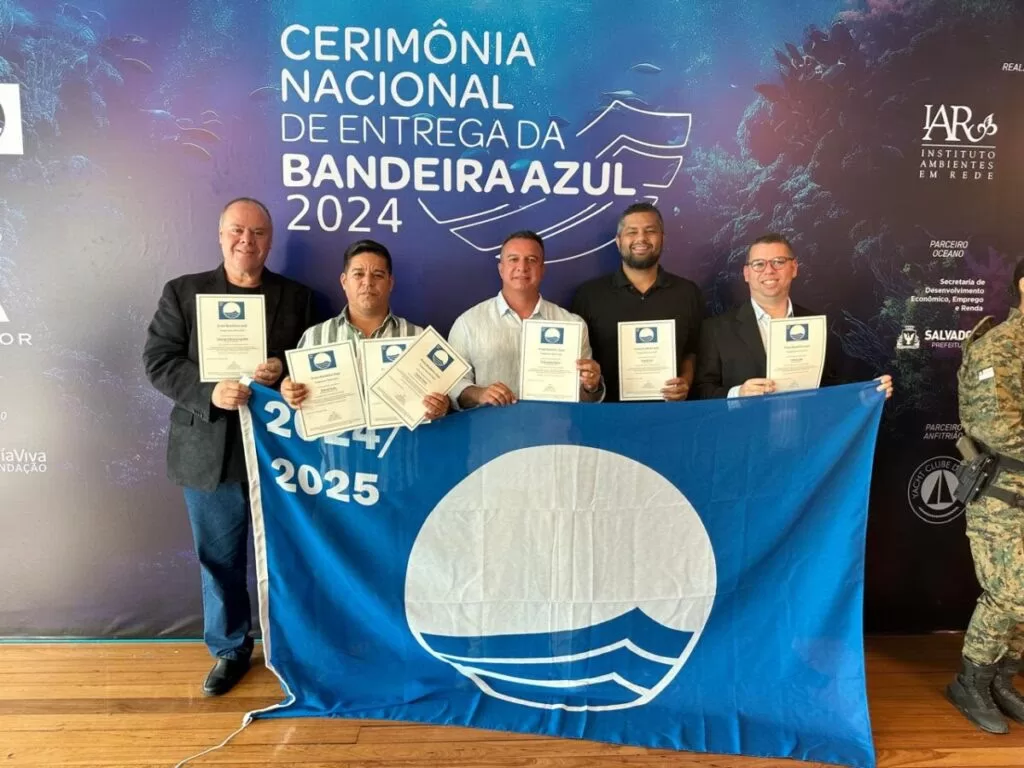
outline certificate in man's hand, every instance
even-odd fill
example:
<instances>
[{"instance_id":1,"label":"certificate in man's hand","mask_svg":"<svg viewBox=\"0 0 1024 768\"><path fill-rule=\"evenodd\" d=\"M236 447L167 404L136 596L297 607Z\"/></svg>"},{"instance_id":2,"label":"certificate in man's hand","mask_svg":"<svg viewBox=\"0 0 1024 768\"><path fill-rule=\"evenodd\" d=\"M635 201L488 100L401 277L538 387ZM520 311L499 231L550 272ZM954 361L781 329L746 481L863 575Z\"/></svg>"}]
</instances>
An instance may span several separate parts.
<instances>
[{"instance_id":1,"label":"certificate in man's hand","mask_svg":"<svg viewBox=\"0 0 1024 768\"><path fill-rule=\"evenodd\" d=\"M267 359L265 306L264 295L212 294L196 294L196 303L200 382L218 382L224 380L236 380L243 376L253 376L257 367Z\"/></svg>"},{"instance_id":2,"label":"certificate in man's hand","mask_svg":"<svg viewBox=\"0 0 1024 768\"><path fill-rule=\"evenodd\" d=\"M827 326L826 315L774 319L770 320L766 347L767 365L766 377L775 382L775 391L779 392L819 388L822 377L827 343Z\"/></svg>"},{"instance_id":3,"label":"certificate in man's hand","mask_svg":"<svg viewBox=\"0 0 1024 768\"><path fill-rule=\"evenodd\" d=\"M286 351L291 380L307 385L309 394L299 407L303 429L301 436L308 440L327 435L365 427L366 423L361 388L356 365L354 341L345 341L340 343Z\"/></svg>"},{"instance_id":4,"label":"certificate in man's hand","mask_svg":"<svg viewBox=\"0 0 1024 768\"><path fill-rule=\"evenodd\" d=\"M582 353L583 325L581 321L552 321L540 319L525 319L522 324L519 399L564 402L579 402L580 381L576 364Z\"/></svg>"},{"instance_id":5,"label":"certificate in man's hand","mask_svg":"<svg viewBox=\"0 0 1024 768\"><path fill-rule=\"evenodd\" d=\"M448 394L464 375L469 371L470 367L432 327L428 327L405 351L370 387L398 416L409 429L414 429L426 419L426 409L422 401L428 393Z\"/></svg>"},{"instance_id":6,"label":"certificate in man's hand","mask_svg":"<svg viewBox=\"0 0 1024 768\"><path fill-rule=\"evenodd\" d=\"M367 426L371 429L380 429L401 426L403 422L387 403L369 387L388 368L397 360L410 344L415 341L415 337L394 337L390 338L361 339L360 362L362 367L363 381L367 383L365 406L367 411Z\"/></svg>"},{"instance_id":7,"label":"certificate in man's hand","mask_svg":"<svg viewBox=\"0 0 1024 768\"><path fill-rule=\"evenodd\" d=\"M619 374L619 399L623 401L664 400L661 392L668 380L678 376L677 369L675 334L675 321L671 319L654 321L618 322Z\"/></svg>"}]
</instances>

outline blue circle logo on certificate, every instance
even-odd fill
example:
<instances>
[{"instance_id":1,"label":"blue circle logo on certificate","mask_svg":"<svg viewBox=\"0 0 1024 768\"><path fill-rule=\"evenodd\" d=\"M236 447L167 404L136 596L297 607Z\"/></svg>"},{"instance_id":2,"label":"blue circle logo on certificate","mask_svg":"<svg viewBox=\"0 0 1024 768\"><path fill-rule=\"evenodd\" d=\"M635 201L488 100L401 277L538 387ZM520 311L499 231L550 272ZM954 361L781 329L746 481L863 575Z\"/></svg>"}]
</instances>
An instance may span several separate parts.
<instances>
[{"instance_id":1,"label":"blue circle logo on certificate","mask_svg":"<svg viewBox=\"0 0 1024 768\"><path fill-rule=\"evenodd\" d=\"M237 302L229 301L222 301L218 303L218 309L219 319L224 320L245 320L244 305Z\"/></svg>"},{"instance_id":2,"label":"blue circle logo on certificate","mask_svg":"<svg viewBox=\"0 0 1024 768\"><path fill-rule=\"evenodd\" d=\"M787 341L795 342L804 341L808 338L809 332L808 324L796 324L787 327L786 332L786 337Z\"/></svg>"},{"instance_id":3,"label":"blue circle logo on certificate","mask_svg":"<svg viewBox=\"0 0 1024 768\"><path fill-rule=\"evenodd\" d=\"M406 344L387 344L381 347L381 351L382 363L389 364L394 362L402 353L406 349Z\"/></svg>"},{"instance_id":4,"label":"blue circle logo on certificate","mask_svg":"<svg viewBox=\"0 0 1024 768\"><path fill-rule=\"evenodd\" d=\"M444 371L451 364L452 360L451 356L438 344L429 354L428 357L440 371Z\"/></svg>"},{"instance_id":5,"label":"blue circle logo on certificate","mask_svg":"<svg viewBox=\"0 0 1024 768\"><path fill-rule=\"evenodd\" d=\"M653 327L642 327L635 330L635 339L637 344L650 343L656 343L658 338L657 328Z\"/></svg>"},{"instance_id":6,"label":"blue circle logo on certificate","mask_svg":"<svg viewBox=\"0 0 1024 768\"><path fill-rule=\"evenodd\" d=\"M543 327L541 331L541 344L554 344L561 345L564 341L564 329L556 327Z\"/></svg>"},{"instance_id":7,"label":"blue circle logo on certificate","mask_svg":"<svg viewBox=\"0 0 1024 768\"><path fill-rule=\"evenodd\" d=\"M324 370L336 368L336 362L333 351L324 351L323 352L313 353L309 354L309 363L312 370Z\"/></svg>"}]
</instances>

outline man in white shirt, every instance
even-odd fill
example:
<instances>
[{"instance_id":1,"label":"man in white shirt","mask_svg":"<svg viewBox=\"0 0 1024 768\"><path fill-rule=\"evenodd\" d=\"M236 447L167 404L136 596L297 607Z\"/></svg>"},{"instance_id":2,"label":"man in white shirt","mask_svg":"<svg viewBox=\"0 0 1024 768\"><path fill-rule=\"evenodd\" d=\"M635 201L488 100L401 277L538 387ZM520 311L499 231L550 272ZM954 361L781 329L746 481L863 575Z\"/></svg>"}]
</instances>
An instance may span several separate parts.
<instances>
[{"instance_id":1,"label":"man in white shirt","mask_svg":"<svg viewBox=\"0 0 1024 768\"><path fill-rule=\"evenodd\" d=\"M390 296L395 283L391 255L386 247L374 240L361 240L349 246L345 251L340 283L348 303L337 317L311 327L304 332L298 344L298 348L338 343L350 340L355 341L358 355L358 341L365 338L391 338L416 336L423 332L422 328L392 313L390 309ZM308 395L308 387L284 377L281 387L281 395L292 408L297 408ZM437 420L449 411L449 402L447 396L431 393L424 398L427 420Z\"/></svg>"},{"instance_id":2,"label":"man in white shirt","mask_svg":"<svg viewBox=\"0 0 1024 768\"><path fill-rule=\"evenodd\" d=\"M472 366L472 370L451 392L452 403L463 409L484 405L504 406L517 402L520 373L520 348L523 319L535 318L557 321L582 321L580 317L543 299L540 294L540 285L544 272L544 247L542 238L529 230L510 234L502 244L498 269L503 284L499 294L472 307L457 318L449 333L449 343ZM587 330L584 324L581 357L576 363L579 374L581 401L601 401L605 393L599 365L593 359Z\"/></svg>"},{"instance_id":3,"label":"man in white shirt","mask_svg":"<svg viewBox=\"0 0 1024 768\"><path fill-rule=\"evenodd\" d=\"M790 298L790 287L800 268L789 242L783 235L772 233L756 239L749 249L743 273L750 290L750 301L728 312L705 321L702 327L694 385L696 396L701 399L727 398L769 394L775 392L775 382L765 377L767 333L770 320L776 318L810 316L816 313L793 303ZM891 375L878 377L880 391L891 397L893 388ZM823 385L839 383L826 358L826 368L822 380Z\"/></svg>"}]
</instances>

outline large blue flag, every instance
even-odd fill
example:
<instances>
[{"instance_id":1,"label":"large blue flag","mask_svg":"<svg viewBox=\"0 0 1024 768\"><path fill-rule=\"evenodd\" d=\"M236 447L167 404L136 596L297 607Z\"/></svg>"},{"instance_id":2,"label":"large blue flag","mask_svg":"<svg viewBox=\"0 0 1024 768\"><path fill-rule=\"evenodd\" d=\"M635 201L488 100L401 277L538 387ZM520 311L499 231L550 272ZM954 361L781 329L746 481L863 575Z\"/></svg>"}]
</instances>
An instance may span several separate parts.
<instances>
[{"instance_id":1,"label":"large blue flag","mask_svg":"<svg viewBox=\"0 0 1024 768\"><path fill-rule=\"evenodd\" d=\"M262 716L342 716L453 724L697 751L795 758L870 767L875 761L865 694L862 630L863 556L872 454L884 398L871 383L803 393L683 404L572 405L529 403L457 413L421 428L349 433L339 438L306 442L295 435L293 415L275 392L256 385L243 421L248 454L265 652L288 697Z\"/></svg>"}]
</instances>

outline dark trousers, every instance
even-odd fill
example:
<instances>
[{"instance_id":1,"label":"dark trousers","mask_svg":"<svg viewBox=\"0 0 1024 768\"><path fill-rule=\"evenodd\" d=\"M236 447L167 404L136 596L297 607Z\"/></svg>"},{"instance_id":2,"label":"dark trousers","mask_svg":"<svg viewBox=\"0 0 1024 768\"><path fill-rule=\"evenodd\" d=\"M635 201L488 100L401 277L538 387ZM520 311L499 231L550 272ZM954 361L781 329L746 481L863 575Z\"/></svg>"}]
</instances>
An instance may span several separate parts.
<instances>
[{"instance_id":1,"label":"dark trousers","mask_svg":"<svg viewBox=\"0 0 1024 768\"><path fill-rule=\"evenodd\" d=\"M204 640L212 655L219 658L244 659L251 655L253 642L249 635L251 627L251 610L247 584L247 548L249 513L247 489L242 483L221 483L212 493L184 487L184 495L192 529L194 542L201 568L204 623Z\"/></svg>"}]
</instances>

